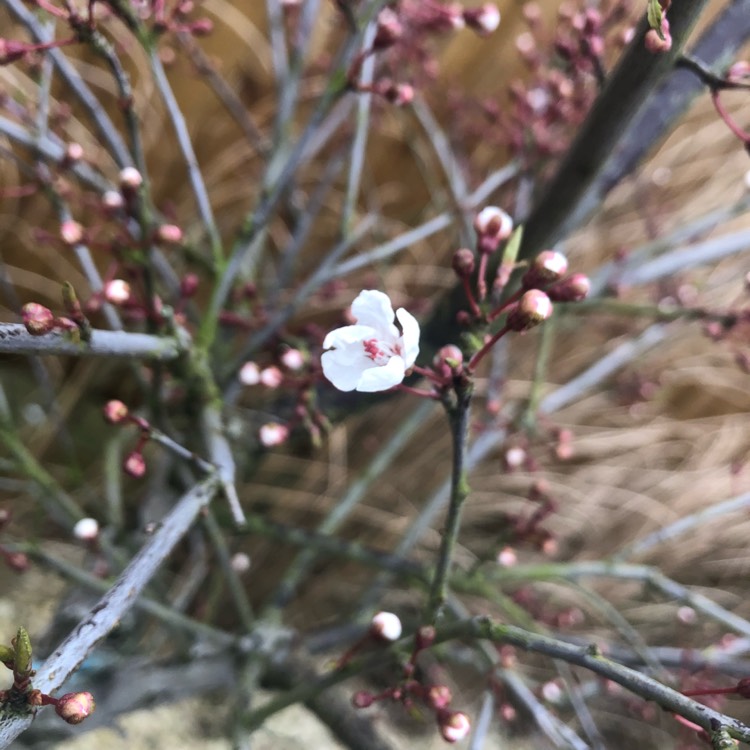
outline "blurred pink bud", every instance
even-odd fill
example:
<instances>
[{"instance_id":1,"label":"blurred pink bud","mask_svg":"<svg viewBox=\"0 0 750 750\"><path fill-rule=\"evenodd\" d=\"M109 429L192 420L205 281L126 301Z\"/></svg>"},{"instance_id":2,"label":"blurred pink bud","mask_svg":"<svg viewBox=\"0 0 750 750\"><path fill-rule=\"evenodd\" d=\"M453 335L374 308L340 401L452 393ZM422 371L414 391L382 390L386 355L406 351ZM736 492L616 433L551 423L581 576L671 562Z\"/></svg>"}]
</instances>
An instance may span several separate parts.
<instances>
[{"instance_id":1,"label":"blurred pink bud","mask_svg":"<svg viewBox=\"0 0 750 750\"><path fill-rule=\"evenodd\" d=\"M502 567L514 567L517 563L517 556L515 550L510 547L505 547L499 551L496 558L497 564Z\"/></svg>"},{"instance_id":2,"label":"blurred pink bud","mask_svg":"<svg viewBox=\"0 0 750 750\"><path fill-rule=\"evenodd\" d=\"M697 619L697 615L695 609L689 606L680 606L677 611L677 619L682 623L687 625L691 625L695 623Z\"/></svg>"},{"instance_id":3,"label":"blurred pink bud","mask_svg":"<svg viewBox=\"0 0 750 750\"><path fill-rule=\"evenodd\" d=\"M672 46L672 38L669 31L669 21L664 15L662 18L661 29L664 37L663 40L655 29L650 29L645 36L645 46L648 51L654 54L661 54L670 50Z\"/></svg>"},{"instance_id":4,"label":"blurred pink bud","mask_svg":"<svg viewBox=\"0 0 750 750\"><path fill-rule=\"evenodd\" d=\"M180 285L180 293L183 298L190 298L195 295L199 287L200 281L198 276L192 273L188 273L182 278Z\"/></svg>"},{"instance_id":5,"label":"blurred pink bud","mask_svg":"<svg viewBox=\"0 0 750 750\"><path fill-rule=\"evenodd\" d=\"M60 226L60 236L64 243L68 245L76 245L82 241L84 234L83 226L79 223L73 220L64 220Z\"/></svg>"},{"instance_id":6,"label":"blurred pink bud","mask_svg":"<svg viewBox=\"0 0 750 750\"><path fill-rule=\"evenodd\" d=\"M410 84L402 83L398 84L393 84L383 92L386 99L396 106L404 106L412 102L415 94L414 89Z\"/></svg>"},{"instance_id":7,"label":"blurred pink bud","mask_svg":"<svg viewBox=\"0 0 750 750\"><path fill-rule=\"evenodd\" d=\"M111 424L120 424L128 417L129 411L127 406L122 401L116 400L110 400L103 406L103 414L105 421Z\"/></svg>"},{"instance_id":8,"label":"blurred pink bud","mask_svg":"<svg viewBox=\"0 0 750 750\"><path fill-rule=\"evenodd\" d=\"M284 443L289 438L289 428L283 424L277 423L268 423L260 427L259 434L259 438L262 445L266 447L275 447Z\"/></svg>"},{"instance_id":9,"label":"blurred pink bud","mask_svg":"<svg viewBox=\"0 0 750 750\"><path fill-rule=\"evenodd\" d=\"M95 702L91 693L87 692L80 692L78 693L69 693L64 695L58 699L55 705L55 711L63 720L70 724L79 724L95 710Z\"/></svg>"},{"instance_id":10,"label":"blurred pink bud","mask_svg":"<svg viewBox=\"0 0 750 750\"><path fill-rule=\"evenodd\" d=\"M438 373L445 377L449 376L460 371L463 361L463 354L460 348L454 345L445 345L436 354L433 359L433 366Z\"/></svg>"},{"instance_id":11,"label":"blurred pink bud","mask_svg":"<svg viewBox=\"0 0 750 750\"><path fill-rule=\"evenodd\" d=\"M143 178L140 172L135 167L126 167L119 172L119 183L122 190L129 191L135 191L143 184Z\"/></svg>"},{"instance_id":12,"label":"blurred pink bud","mask_svg":"<svg viewBox=\"0 0 750 750\"><path fill-rule=\"evenodd\" d=\"M491 3L486 3L479 7L471 9L467 9L463 11L463 17L466 25L481 36L485 36L494 32L499 26L501 19L501 15L497 6Z\"/></svg>"},{"instance_id":13,"label":"blurred pink bud","mask_svg":"<svg viewBox=\"0 0 750 750\"><path fill-rule=\"evenodd\" d=\"M238 379L243 385L250 386L257 385L260 381L260 369L255 362L249 361L244 364L240 369L238 375Z\"/></svg>"},{"instance_id":14,"label":"blurred pink bud","mask_svg":"<svg viewBox=\"0 0 750 750\"><path fill-rule=\"evenodd\" d=\"M131 296L131 288L129 283L121 279L114 279L105 283L104 288L104 296L107 301L115 305L122 305L128 302Z\"/></svg>"},{"instance_id":15,"label":"blurred pink bud","mask_svg":"<svg viewBox=\"0 0 750 750\"><path fill-rule=\"evenodd\" d=\"M207 36L213 31L214 27L213 21L207 17L198 19L190 25L190 30L194 36L201 37Z\"/></svg>"},{"instance_id":16,"label":"blurred pink bud","mask_svg":"<svg viewBox=\"0 0 750 750\"><path fill-rule=\"evenodd\" d=\"M520 468L525 462L527 458L527 453L524 448L515 445L507 450L504 457L506 467L510 470L514 470Z\"/></svg>"},{"instance_id":17,"label":"blurred pink bud","mask_svg":"<svg viewBox=\"0 0 750 750\"><path fill-rule=\"evenodd\" d=\"M402 632L402 625L398 616L391 612L381 611L376 614L372 619L369 632L375 639L391 642L398 640L401 636Z\"/></svg>"},{"instance_id":18,"label":"blurred pink bud","mask_svg":"<svg viewBox=\"0 0 750 750\"><path fill-rule=\"evenodd\" d=\"M481 253L492 253L497 249L500 243L510 237L513 229L513 220L505 211L495 206L488 206L481 210L475 217L474 226L478 236L477 250Z\"/></svg>"},{"instance_id":19,"label":"blurred pink bud","mask_svg":"<svg viewBox=\"0 0 750 750\"><path fill-rule=\"evenodd\" d=\"M233 555L230 561L230 564L233 571L237 573L245 573L251 568L251 559L246 553L240 552Z\"/></svg>"},{"instance_id":20,"label":"blurred pink bud","mask_svg":"<svg viewBox=\"0 0 750 750\"><path fill-rule=\"evenodd\" d=\"M445 685L432 685L427 692L427 699L432 706L436 709L445 709L450 705L453 696L449 687Z\"/></svg>"},{"instance_id":21,"label":"blurred pink bud","mask_svg":"<svg viewBox=\"0 0 750 750\"><path fill-rule=\"evenodd\" d=\"M284 377L282 371L277 367L271 366L266 368L265 368L260 372L259 379L261 384L272 389L278 388L282 383Z\"/></svg>"},{"instance_id":22,"label":"blurred pink bud","mask_svg":"<svg viewBox=\"0 0 750 750\"><path fill-rule=\"evenodd\" d=\"M73 536L82 541L92 541L96 539L99 533L99 525L95 518L83 518L76 522L73 528Z\"/></svg>"},{"instance_id":23,"label":"blurred pink bud","mask_svg":"<svg viewBox=\"0 0 750 750\"><path fill-rule=\"evenodd\" d=\"M181 243L183 238L183 232L179 226L172 224L163 224L158 227L156 231L156 236L158 241L164 244L171 245L176 245Z\"/></svg>"},{"instance_id":24,"label":"blurred pink bud","mask_svg":"<svg viewBox=\"0 0 750 750\"><path fill-rule=\"evenodd\" d=\"M84 152L83 148L80 143L72 142L67 145L64 154L63 161L68 164L72 164L78 162L83 158Z\"/></svg>"},{"instance_id":25,"label":"blurred pink bud","mask_svg":"<svg viewBox=\"0 0 750 750\"><path fill-rule=\"evenodd\" d=\"M452 712L439 716L439 725L441 734L444 740L450 743L454 743L465 739L468 735L471 729L471 724L467 715L462 712Z\"/></svg>"},{"instance_id":26,"label":"blurred pink bud","mask_svg":"<svg viewBox=\"0 0 750 750\"><path fill-rule=\"evenodd\" d=\"M395 11L387 6L378 14L377 21L377 30L373 46L374 49L384 49L393 45L403 35L403 27Z\"/></svg>"},{"instance_id":27,"label":"blurred pink bud","mask_svg":"<svg viewBox=\"0 0 750 750\"><path fill-rule=\"evenodd\" d=\"M499 708L499 712L502 719L505 723L512 723L517 718L517 714L516 710L512 704L508 703L502 703Z\"/></svg>"},{"instance_id":28,"label":"blurred pink bud","mask_svg":"<svg viewBox=\"0 0 750 750\"><path fill-rule=\"evenodd\" d=\"M103 208L109 213L114 213L120 210L124 205L124 200L122 196L119 192L112 190L108 190L102 196L101 200Z\"/></svg>"},{"instance_id":29,"label":"blurred pink bud","mask_svg":"<svg viewBox=\"0 0 750 750\"><path fill-rule=\"evenodd\" d=\"M452 263L452 267L454 271L459 278L469 277L475 271L475 260L473 252L468 248L460 248L453 253Z\"/></svg>"},{"instance_id":30,"label":"blurred pink bud","mask_svg":"<svg viewBox=\"0 0 750 750\"><path fill-rule=\"evenodd\" d=\"M506 325L512 330L520 332L525 331L540 324L549 318L553 312L553 307L549 297L543 291L532 289L525 292L514 309L508 315Z\"/></svg>"},{"instance_id":31,"label":"blurred pink bud","mask_svg":"<svg viewBox=\"0 0 750 750\"><path fill-rule=\"evenodd\" d=\"M48 333L55 328L56 320L51 310L38 303L32 302L28 302L21 309L22 320L27 332L33 336L40 336Z\"/></svg>"},{"instance_id":32,"label":"blurred pink bud","mask_svg":"<svg viewBox=\"0 0 750 750\"><path fill-rule=\"evenodd\" d=\"M552 679L542 685L541 692L542 697L548 702L554 704L558 704L562 699L563 694L560 685Z\"/></svg>"},{"instance_id":33,"label":"blurred pink bud","mask_svg":"<svg viewBox=\"0 0 750 750\"><path fill-rule=\"evenodd\" d=\"M22 573L29 569L30 563L28 556L22 552L11 552L5 556L6 564L13 570Z\"/></svg>"},{"instance_id":34,"label":"blurred pink bud","mask_svg":"<svg viewBox=\"0 0 750 750\"><path fill-rule=\"evenodd\" d=\"M740 60L731 65L727 72L726 77L728 81L737 82L742 82L750 76L750 62L744 60Z\"/></svg>"},{"instance_id":35,"label":"blurred pink bud","mask_svg":"<svg viewBox=\"0 0 750 750\"><path fill-rule=\"evenodd\" d=\"M424 650L432 646L436 638L436 629L430 625L426 625L419 628L416 634L415 641L415 649L418 651Z\"/></svg>"},{"instance_id":36,"label":"blurred pink bud","mask_svg":"<svg viewBox=\"0 0 750 750\"><path fill-rule=\"evenodd\" d=\"M146 472L146 464L143 455L138 451L134 451L127 456L123 465L123 469L125 473L134 478L142 478Z\"/></svg>"},{"instance_id":37,"label":"blurred pink bud","mask_svg":"<svg viewBox=\"0 0 750 750\"><path fill-rule=\"evenodd\" d=\"M569 277L558 282L546 289L546 293L551 300L555 302L579 302L586 298L590 292L591 284L589 277L582 273L575 273Z\"/></svg>"},{"instance_id":38,"label":"blurred pink bud","mask_svg":"<svg viewBox=\"0 0 750 750\"><path fill-rule=\"evenodd\" d=\"M355 708L369 708L375 701L375 697L370 692L362 690L355 693L352 697L352 703Z\"/></svg>"},{"instance_id":39,"label":"blurred pink bud","mask_svg":"<svg viewBox=\"0 0 750 750\"><path fill-rule=\"evenodd\" d=\"M300 350L291 347L282 353L280 359L282 364L288 369L292 371L297 371L302 369L305 364L305 358L303 354Z\"/></svg>"}]
</instances>

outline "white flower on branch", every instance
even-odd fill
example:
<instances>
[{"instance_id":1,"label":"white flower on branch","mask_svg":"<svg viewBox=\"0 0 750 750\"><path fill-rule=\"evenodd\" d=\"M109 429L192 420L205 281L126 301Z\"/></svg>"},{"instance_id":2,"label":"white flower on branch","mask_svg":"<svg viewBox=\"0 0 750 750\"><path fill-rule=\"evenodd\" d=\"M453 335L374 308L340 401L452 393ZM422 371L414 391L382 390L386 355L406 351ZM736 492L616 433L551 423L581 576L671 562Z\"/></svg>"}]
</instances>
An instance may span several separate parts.
<instances>
[{"instance_id":1,"label":"white flower on branch","mask_svg":"<svg viewBox=\"0 0 750 750\"><path fill-rule=\"evenodd\" d=\"M338 390L347 391L375 392L386 390L402 382L408 369L413 366L419 351L419 325L415 318L403 308L399 308L395 315L388 295L376 290L365 290L360 293L353 303L351 309L356 324L337 329L329 333L324 340L321 361L324 375ZM395 318L400 323L401 331L394 323Z\"/></svg>"}]
</instances>

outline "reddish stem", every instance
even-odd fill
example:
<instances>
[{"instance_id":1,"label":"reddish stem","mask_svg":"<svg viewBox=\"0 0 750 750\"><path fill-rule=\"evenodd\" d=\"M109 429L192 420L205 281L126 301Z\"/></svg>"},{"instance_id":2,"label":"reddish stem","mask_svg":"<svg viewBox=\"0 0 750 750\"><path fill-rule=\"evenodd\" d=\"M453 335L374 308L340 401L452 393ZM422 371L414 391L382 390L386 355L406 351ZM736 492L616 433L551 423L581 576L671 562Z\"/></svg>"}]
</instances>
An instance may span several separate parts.
<instances>
[{"instance_id":1,"label":"reddish stem","mask_svg":"<svg viewBox=\"0 0 750 750\"><path fill-rule=\"evenodd\" d=\"M504 326L485 343L481 349L472 356L466 368L467 373L472 374L474 370L480 361L502 336L503 336L510 330L507 325Z\"/></svg>"},{"instance_id":2,"label":"reddish stem","mask_svg":"<svg viewBox=\"0 0 750 750\"><path fill-rule=\"evenodd\" d=\"M750 145L750 135L734 122L728 112L724 107L720 100L720 91L716 89L711 92L712 101L717 112L721 118L734 135L742 141L746 145Z\"/></svg>"}]
</instances>

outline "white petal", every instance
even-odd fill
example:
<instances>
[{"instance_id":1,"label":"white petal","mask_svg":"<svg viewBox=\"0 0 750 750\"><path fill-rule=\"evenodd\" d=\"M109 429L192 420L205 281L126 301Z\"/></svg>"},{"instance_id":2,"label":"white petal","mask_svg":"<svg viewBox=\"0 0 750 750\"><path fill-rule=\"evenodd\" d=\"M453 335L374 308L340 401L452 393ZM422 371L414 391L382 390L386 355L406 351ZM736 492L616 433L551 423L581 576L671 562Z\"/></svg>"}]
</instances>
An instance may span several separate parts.
<instances>
[{"instance_id":1,"label":"white petal","mask_svg":"<svg viewBox=\"0 0 750 750\"><path fill-rule=\"evenodd\" d=\"M374 392L386 390L402 382L405 374L404 360L399 356L395 356L390 359L386 365L378 367L371 367L363 372L356 387L357 390L363 392Z\"/></svg>"},{"instance_id":2,"label":"white petal","mask_svg":"<svg viewBox=\"0 0 750 750\"><path fill-rule=\"evenodd\" d=\"M372 327L381 333L387 332L395 339L399 335L393 323L395 317L391 302L387 295L377 290L364 290L357 297L352 304L351 308L352 314L359 325Z\"/></svg>"},{"instance_id":3,"label":"white petal","mask_svg":"<svg viewBox=\"0 0 750 750\"><path fill-rule=\"evenodd\" d=\"M399 308L396 314L402 329L403 355L406 369L410 368L415 362L419 351L420 328L416 319L407 311L403 308Z\"/></svg>"},{"instance_id":4,"label":"white petal","mask_svg":"<svg viewBox=\"0 0 750 750\"><path fill-rule=\"evenodd\" d=\"M352 391L357 387L366 366L373 363L363 355L360 360L356 360L343 350L337 349L322 353L321 362L324 375L337 389L344 391Z\"/></svg>"}]
</instances>

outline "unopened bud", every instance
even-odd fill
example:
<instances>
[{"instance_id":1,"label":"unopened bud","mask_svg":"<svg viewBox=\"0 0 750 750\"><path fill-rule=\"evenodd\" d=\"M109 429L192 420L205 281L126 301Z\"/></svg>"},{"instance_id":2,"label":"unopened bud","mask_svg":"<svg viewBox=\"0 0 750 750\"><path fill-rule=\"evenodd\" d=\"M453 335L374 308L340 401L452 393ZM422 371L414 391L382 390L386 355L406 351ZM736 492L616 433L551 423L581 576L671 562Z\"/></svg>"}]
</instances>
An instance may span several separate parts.
<instances>
[{"instance_id":1,"label":"unopened bud","mask_svg":"<svg viewBox=\"0 0 750 750\"><path fill-rule=\"evenodd\" d=\"M426 625L419 628L416 634L415 645L416 650L420 651L431 647L435 640L436 636L436 631L434 627L430 625Z\"/></svg>"},{"instance_id":2,"label":"unopened bud","mask_svg":"<svg viewBox=\"0 0 750 750\"><path fill-rule=\"evenodd\" d=\"M70 724L79 724L95 710L95 702L91 693L87 692L80 692L78 693L69 693L62 696L57 702L55 706L56 713L65 721Z\"/></svg>"},{"instance_id":3,"label":"unopened bud","mask_svg":"<svg viewBox=\"0 0 750 750\"><path fill-rule=\"evenodd\" d=\"M467 715L462 712L457 712L447 713L439 716L439 726L441 734L444 740L450 743L454 743L465 739L468 735L471 729L471 724Z\"/></svg>"},{"instance_id":4,"label":"unopened bud","mask_svg":"<svg viewBox=\"0 0 750 750\"><path fill-rule=\"evenodd\" d=\"M654 28L646 32L644 44L645 43L646 50L654 54L661 54L670 50L672 46L672 38L669 31L669 21L664 15L662 18L661 27L663 39Z\"/></svg>"},{"instance_id":5,"label":"unopened bud","mask_svg":"<svg viewBox=\"0 0 750 750\"><path fill-rule=\"evenodd\" d=\"M133 192L140 188L143 182L143 178L140 172L134 167L126 167L119 172L119 182L120 186L123 191Z\"/></svg>"},{"instance_id":6,"label":"unopened bud","mask_svg":"<svg viewBox=\"0 0 750 750\"><path fill-rule=\"evenodd\" d=\"M125 473L134 478L138 479L144 477L146 470L146 464L143 455L138 451L134 451L127 456L123 464L123 469Z\"/></svg>"},{"instance_id":7,"label":"unopened bud","mask_svg":"<svg viewBox=\"0 0 750 750\"><path fill-rule=\"evenodd\" d=\"M512 330L520 332L525 331L538 325L548 319L553 314L553 307L549 297L543 291L532 289L525 292L515 307L508 315L506 325Z\"/></svg>"},{"instance_id":8,"label":"unopened bud","mask_svg":"<svg viewBox=\"0 0 750 750\"><path fill-rule=\"evenodd\" d=\"M453 374L460 372L463 361L463 354L460 348L454 345L445 345L436 354L433 359L433 366L437 372L445 377L448 377Z\"/></svg>"},{"instance_id":9,"label":"unopened bud","mask_svg":"<svg viewBox=\"0 0 750 750\"><path fill-rule=\"evenodd\" d=\"M514 567L517 563L517 556L515 550L510 547L505 547L499 551L496 558L497 564L502 567Z\"/></svg>"},{"instance_id":10,"label":"unopened bud","mask_svg":"<svg viewBox=\"0 0 750 750\"><path fill-rule=\"evenodd\" d=\"M249 361L244 364L240 369L238 374L238 378L241 383L246 386L252 386L260 383L260 369L255 362Z\"/></svg>"},{"instance_id":11,"label":"unopened bud","mask_svg":"<svg viewBox=\"0 0 750 750\"><path fill-rule=\"evenodd\" d=\"M283 383L283 372L277 367L272 366L265 368L260 372L259 379L261 384L272 389L278 388Z\"/></svg>"},{"instance_id":12,"label":"unopened bud","mask_svg":"<svg viewBox=\"0 0 750 750\"><path fill-rule=\"evenodd\" d=\"M499 26L501 19L501 15L497 6L491 3L486 3L479 7L472 9L467 9L463 11L463 17L467 27L469 27L481 36L486 36L494 32Z\"/></svg>"},{"instance_id":13,"label":"unopened bud","mask_svg":"<svg viewBox=\"0 0 750 750\"><path fill-rule=\"evenodd\" d=\"M63 158L63 163L69 165L78 162L83 158L84 152L83 147L78 143L72 142L66 146Z\"/></svg>"},{"instance_id":14,"label":"unopened bud","mask_svg":"<svg viewBox=\"0 0 750 750\"><path fill-rule=\"evenodd\" d=\"M452 260L452 267L454 271L459 278L465 278L470 276L475 270L475 258L473 252L467 248L461 248L455 251Z\"/></svg>"},{"instance_id":15,"label":"unopened bud","mask_svg":"<svg viewBox=\"0 0 750 750\"><path fill-rule=\"evenodd\" d=\"M33 336L40 336L48 333L55 328L56 320L51 310L38 303L31 302L25 304L21 309L22 320L27 332Z\"/></svg>"},{"instance_id":16,"label":"unopened bud","mask_svg":"<svg viewBox=\"0 0 750 750\"><path fill-rule=\"evenodd\" d=\"M361 709L370 707L375 701L375 697L370 692L362 690L355 693L352 697L352 703L355 708Z\"/></svg>"},{"instance_id":17,"label":"unopened bud","mask_svg":"<svg viewBox=\"0 0 750 750\"><path fill-rule=\"evenodd\" d=\"M750 77L750 62L744 60L738 61L731 65L727 72L726 77L728 81L735 82L743 82Z\"/></svg>"},{"instance_id":18,"label":"unopened bud","mask_svg":"<svg viewBox=\"0 0 750 750\"><path fill-rule=\"evenodd\" d=\"M22 552L18 551L16 552L11 552L5 556L6 564L13 570L17 572L24 572L28 569L30 564L28 556Z\"/></svg>"},{"instance_id":19,"label":"unopened bud","mask_svg":"<svg viewBox=\"0 0 750 750\"><path fill-rule=\"evenodd\" d=\"M556 283L545 290L549 298L554 302L578 302L584 300L589 294L591 287L591 283L589 277L582 273L576 273Z\"/></svg>"},{"instance_id":20,"label":"unopened bud","mask_svg":"<svg viewBox=\"0 0 750 750\"><path fill-rule=\"evenodd\" d=\"M237 573L245 573L251 568L251 558L245 553L240 552L233 555L230 561L230 565L233 571Z\"/></svg>"},{"instance_id":21,"label":"unopened bud","mask_svg":"<svg viewBox=\"0 0 750 750\"><path fill-rule=\"evenodd\" d=\"M448 707L452 700L452 694L450 688L445 685L434 685L429 688L427 695L427 699L432 706L436 709L444 709Z\"/></svg>"},{"instance_id":22,"label":"unopened bud","mask_svg":"<svg viewBox=\"0 0 750 750\"><path fill-rule=\"evenodd\" d=\"M478 236L478 249L480 253L492 253L498 248L499 244L510 237L513 229L513 220L505 211L495 206L488 206L481 210L474 219L474 227Z\"/></svg>"},{"instance_id":23,"label":"unopened bud","mask_svg":"<svg viewBox=\"0 0 750 750\"><path fill-rule=\"evenodd\" d=\"M297 371L302 369L305 364L305 358L303 354L300 350L291 347L282 353L280 359L282 364L288 369L292 371Z\"/></svg>"},{"instance_id":24,"label":"unopened bud","mask_svg":"<svg viewBox=\"0 0 750 750\"><path fill-rule=\"evenodd\" d=\"M131 296L131 288L129 283L121 279L114 279L104 284L104 296L107 301L115 305L122 305L128 302Z\"/></svg>"},{"instance_id":25,"label":"unopened bud","mask_svg":"<svg viewBox=\"0 0 750 750\"><path fill-rule=\"evenodd\" d=\"M172 224L163 224L158 227L156 231L156 237L159 242L169 245L177 245L181 243L183 239L183 234L182 230L179 226Z\"/></svg>"},{"instance_id":26,"label":"unopened bud","mask_svg":"<svg viewBox=\"0 0 750 750\"><path fill-rule=\"evenodd\" d=\"M403 34L403 27L396 13L390 8L386 7L378 13L377 22L377 30L373 45L373 49L385 49L393 45Z\"/></svg>"},{"instance_id":27,"label":"unopened bud","mask_svg":"<svg viewBox=\"0 0 750 750\"><path fill-rule=\"evenodd\" d=\"M106 212L112 214L122 209L124 205L124 200L122 196L119 192L112 190L108 190L103 194L101 199L102 205Z\"/></svg>"},{"instance_id":28,"label":"unopened bud","mask_svg":"<svg viewBox=\"0 0 750 750\"><path fill-rule=\"evenodd\" d=\"M262 445L266 447L275 447L283 444L289 438L289 428L283 424L271 422L260 427L259 434L259 439Z\"/></svg>"},{"instance_id":29,"label":"unopened bud","mask_svg":"<svg viewBox=\"0 0 750 750\"><path fill-rule=\"evenodd\" d=\"M539 254L524 275L522 279L522 285L527 289L543 287L553 282L560 280L568 271L568 262L566 257L561 253L550 249Z\"/></svg>"},{"instance_id":30,"label":"unopened bud","mask_svg":"<svg viewBox=\"0 0 750 750\"><path fill-rule=\"evenodd\" d=\"M190 30L193 35L197 37L204 37L209 35L213 31L214 27L213 21L208 18L200 18L190 25Z\"/></svg>"},{"instance_id":31,"label":"unopened bud","mask_svg":"<svg viewBox=\"0 0 750 750\"><path fill-rule=\"evenodd\" d=\"M402 631L402 627L400 619L393 613L382 611L373 616L370 626L370 635L379 640L390 642L396 641L401 637Z\"/></svg>"},{"instance_id":32,"label":"unopened bud","mask_svg":"<svg viewBox=\"0 0 750 750\"><path fill-rule=\"evenodd\" d=\"M111 424L120 424L128 417L129 411L127 406L122 401L116 400L110 400L103 406L103 414L105 421Z\"/></svg>"},{"instance_id":33,"label":"unopened bud","mask_svg":"<svg viewBox=\"0 0 750 750\"><path fill-rule=\"evenodd\" d=\"M66 245L75 245L81 242L84 235L84 231L83 227L80 223L73 220L64 220L60 226L60 237Z\"/></svg>"},{"instance_id":34,"label":"unopened bud","mask_svg":"<svg viewBox=\"0 0 750 750\"><path fill-rule=\"evenodd\" d=\"M414 89L410 84L402 83L397 84L392 84L385 88L382 92L385 99L396 106L404 106L412 102L415 95Z\"/></svg>"},{"instance_id":35,"label":"unopened bud","mask_svg":"<svg viewBox=\"0 0 750 750\"><path fill-rule=\"evenodd\" d=\"M99 533L99 525L95 518L83 518L76 522L73 528L73 536L82 541L92 541L96 539Z\"/></svg>"}]
</instances>

